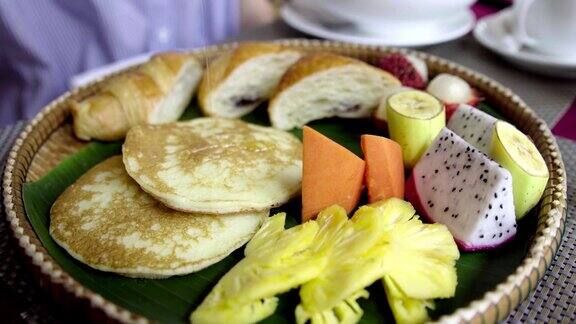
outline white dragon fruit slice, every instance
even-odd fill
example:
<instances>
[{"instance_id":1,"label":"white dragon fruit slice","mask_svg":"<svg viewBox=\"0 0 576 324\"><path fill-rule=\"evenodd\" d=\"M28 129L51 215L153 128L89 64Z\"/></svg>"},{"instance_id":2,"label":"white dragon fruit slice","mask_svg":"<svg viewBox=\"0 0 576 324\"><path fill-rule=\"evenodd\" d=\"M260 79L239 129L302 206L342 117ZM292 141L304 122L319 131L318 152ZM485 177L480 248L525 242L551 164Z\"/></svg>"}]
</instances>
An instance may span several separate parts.
<instances>
[{"instance_id":1,"label":"white dragon fruit slice","mask_svg":"<svg viewBox=\"0 0 576 324\"><path fill-rule=\"evenodd\" d=\"M443 128L415 167L406 187L406 196L424 218L446 225L462 251L471 251L495 248L513 238L516 232L516 221L513 202L512 179L510 173L447 128Z\"/></svg>"},{"instance_id":2,"label":"white dragon fruit slice","mask_svg":"<svg viewBox=\"0 0 576 324\"><path fill-rule=\"evenodd\" d=\"M449 120L447 126L452 131L473 146L479 149L483 153L488 154L490 148L493 130L495 124L498 119L480 110L465 104L460 104Z\"/></svg>"}]
</instances>

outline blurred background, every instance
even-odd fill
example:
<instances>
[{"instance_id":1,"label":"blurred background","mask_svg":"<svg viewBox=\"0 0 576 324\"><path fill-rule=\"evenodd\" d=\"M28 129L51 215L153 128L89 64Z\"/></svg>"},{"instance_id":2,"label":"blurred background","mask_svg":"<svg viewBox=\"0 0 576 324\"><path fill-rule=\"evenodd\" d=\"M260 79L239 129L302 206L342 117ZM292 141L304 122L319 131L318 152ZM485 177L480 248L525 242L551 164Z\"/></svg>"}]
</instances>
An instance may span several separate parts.
<instances>
[{"instance_id":1,"label":"blurred background","mask_svg":"<svg viewBox=\"0 0 576 324\"><path fill-rule=\"evenodd\" d=\"M273 0L43 0L1 0L0 5L0 125L8 125L20 120L30 119L46 104L65 91L116 69L145 60L153 52L178 49L191 49L234 39L240 33L249 36L251 30L283 19L296 30L306 32L306 36L337 39L365 43L406 46L423 45L444 41L466 33L471 29L470 14L459 9L466 9L475 1L467 0L420 0L404 1L407 5L402 12L384 7L398 5L399 1L331 1L303 0L287 1ZM509 5L509 1L490 0L473 5L474 12L478 18ZM430 28L431 19L445 19L442 15L456 16L455 18L457 33ZM443 7L435 14L430 16L429 4L436 8ZM409 40L414 32L421 34L417 40ZM112 62L120 62L96 72L94 69L105 67ZM354 13L344 17L340 13ZM439 26L449 30L453 26ZM423 35L421 29L431 31ZM371 19L377 19L381 24L374 23ZM310 28L310 23L320 28ZM350 5L359 11L350 10ZM90 71L88 75L77 75ZM408 40L398 42L397 38Z\"/></svg>"}]
</instances>

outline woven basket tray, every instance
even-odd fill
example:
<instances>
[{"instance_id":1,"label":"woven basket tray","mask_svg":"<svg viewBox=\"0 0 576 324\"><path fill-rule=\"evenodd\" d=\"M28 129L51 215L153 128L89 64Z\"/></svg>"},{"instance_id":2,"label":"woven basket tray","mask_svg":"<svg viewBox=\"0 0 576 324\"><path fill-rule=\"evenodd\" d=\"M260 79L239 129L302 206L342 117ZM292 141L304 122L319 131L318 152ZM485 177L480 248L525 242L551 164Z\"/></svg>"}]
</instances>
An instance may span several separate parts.
<instances>
[{"instance_id":1,"label":"woven basket tray","mask_svg":"<svg viewBox=\"0 0 576 324\"><path fill-rule=\"evenodd\" d=\"M74 91L66 93L51 103L38 114L19 136L8 157L3 182L6 213L14 234L26 256L33 265L40 281L50 292L53 298L97 321L144 322L148 320L110 302L101 296L84 287L60 268L42 245L28 221L23 204L22 187L25 182L37 180L59 163L65 157L79 150L85 143L80 142L72 135L69 114L69 98L82 99L100 87L100 81ZM459 75L484 94L487 101L491 103L509 120L532 138L545 160L550 171L550 178L539 207L538 226L529 250L522 263L506 280L477 300L451 314L440 318L439 322L458 322L489 323L504 319L529 293L536 285L550 263L560 243L566 216L566 181L564 168L559 149L548 127L519 97L503 86L485 76L453 63L424 53L410 52L427 62L431 75L443 72ZM377 57L385 53L405 51L389 48L355 45L346 43L308 40L281 40L279 44L306 51L327 51L355 57L374 64ZM218 54L235 46L234 43L202 49L193 52L205 64Z\"/></svg>"}]
</instances>

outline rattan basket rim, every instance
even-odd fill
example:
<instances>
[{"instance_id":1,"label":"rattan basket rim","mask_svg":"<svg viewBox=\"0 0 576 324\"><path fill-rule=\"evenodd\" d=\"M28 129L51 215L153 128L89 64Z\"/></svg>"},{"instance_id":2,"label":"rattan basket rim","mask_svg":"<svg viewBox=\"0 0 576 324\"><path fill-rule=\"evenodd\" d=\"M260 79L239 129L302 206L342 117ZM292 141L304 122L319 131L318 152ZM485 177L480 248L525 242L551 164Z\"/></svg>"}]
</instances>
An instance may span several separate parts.
<instances>
[{"instance_id":1,"label":"rattan basket rim","mask_svg":"<svg viewBox=\"0 0 576 324\"><path fill-rule=\"evenodd\" d=\"M311 50L354 51L359 53L390 52L409 52L425 60L429 64L460 75L471 82L493 90L498 95L512 102L524 118L539 132L547 151L543 153L552 174L539 213L539 225L531 246L521 265L504 281L478 299L468 305L440 318L438 322L466 322L479 320L483 322L490 322L502 319L528 295L549 265L560 243L566 215L566 183L564 167L559 149L554 137L544 121L540 118L514 93L499 83L484 75L447 60L425 53L385 47L353 44L340 42L300 39L288 39L275 41L285 46L305 48ZM26 233L21 222L29 222L25 213L17 212L15 206L22 203L22 193L21 188L25 180L19 179L17 173L22 171L26 173L33 156L27 155L22 150L23 145L45 120L52 111L63 108L69 98L79 93L93 87L105 77L81 88L65 93L45 107L22 131L12 147L7 160L3 178L4 200L7 218L11 226L13 233L24 253L51 283L62 287L77 298L84 299L93 307L103 312L110 318L120 322L147 322L148 320L117 305L83 286L60 268L50 255L40 250L33 242L35 233ZM191 52L200 55L204 53L218 53L237 45L237 42L202 48ZM502 314L501 308L507 309L506 314Z\"/></svg>"}]
</instances>

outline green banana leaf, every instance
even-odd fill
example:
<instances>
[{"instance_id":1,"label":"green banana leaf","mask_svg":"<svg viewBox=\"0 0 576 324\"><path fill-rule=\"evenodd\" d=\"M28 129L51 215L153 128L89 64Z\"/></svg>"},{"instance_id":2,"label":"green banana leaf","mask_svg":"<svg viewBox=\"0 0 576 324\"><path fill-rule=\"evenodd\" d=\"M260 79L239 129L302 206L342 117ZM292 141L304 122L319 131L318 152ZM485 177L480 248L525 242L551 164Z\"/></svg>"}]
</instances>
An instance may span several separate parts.
<instances>
[{"instance_id":1,"label":"green banana leaf","mask_svg":"<svg viewBox=\"0 0 576 324\"><path fill-rule=\"evenodd\" d=\"M36 233L46 249L58 264L81 284L116 304L150 319L165 323L179 323L188 322L188 316L199 304L223 274L242 258L243 252L239 249L223 260L201 271L188 275L159 280L129 278L92 269L73 258L53 241L48 232L51 206L59 195L80 176L93 166L111 156L121 153L121 142L108 143L94 142L68 158L39 181L24 184L23 192L26 213ZM448 314L478 298L501 282L519 266L526 253L537 223L535 212L521 220L516 239L504 247L493 251L477 253L463 253L457 264L458 284L455 298L437 300L435 310L431 311L432 319ZM379 134L367 120L328 119L311 123L310 126L343 145L360 156L360 135L368 133ZM394 322L387 304L381 283L377 282L369 288L370 296L369 300L359 300L365 313L361 322L370 323ZM298 291L294 290L280 296L280 304L275 314L263 321L267 323L285 323L294 322L294 310L299 300ZM271 212L286 211L288 215L287 224L293 226L299 222L300 202L299 198ZM268 125L265 109L258 109L243 119L253 123ZM201 116L194 102L185 113L182 119L189 119ZM484 103L480 108L490 113L496 111ZM294 134L301 138L301 130L295 130Z\"/></svg>"}]
</instances>

